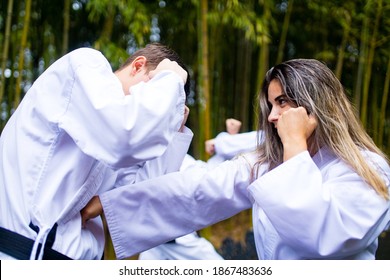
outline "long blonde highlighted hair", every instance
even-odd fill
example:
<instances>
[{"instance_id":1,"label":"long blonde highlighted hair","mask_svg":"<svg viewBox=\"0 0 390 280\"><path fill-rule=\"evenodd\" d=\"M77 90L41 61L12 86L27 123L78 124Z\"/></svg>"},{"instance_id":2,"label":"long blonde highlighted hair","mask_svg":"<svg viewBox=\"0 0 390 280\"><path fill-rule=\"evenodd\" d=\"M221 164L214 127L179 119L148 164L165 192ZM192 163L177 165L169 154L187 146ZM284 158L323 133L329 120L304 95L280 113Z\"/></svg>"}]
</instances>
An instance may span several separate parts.
<instances>
[{"instance_id":1,"label":"long blonde highlighted hair","mask_svg":"<svg viewBox=\"0 0 390 280\"><path fill-rule=\"evenodd\" d=\"M388 189L383 179L373 167L369 165L361 153L362 149L377 153L387 160L385 154L378 148L362 126L340 82L330 69L322 63L313 59L294 59L275 66L268 71L265 77L259 99L260 108L259 123L259 130L263 130L263 141L259 143L257 149L259 156L257 164L268 163L271 170L283 162L283 146L276 129L267 120L271 110L268 100L268 87L271 81L275 79L280 82L283 92L291 102L303 107L310 113L317 117L318 125L312 136L311 147L317 150L322 146L326 146L349 165L379 194L386 199L389 199Z\"/></svg>"}]
</instances>

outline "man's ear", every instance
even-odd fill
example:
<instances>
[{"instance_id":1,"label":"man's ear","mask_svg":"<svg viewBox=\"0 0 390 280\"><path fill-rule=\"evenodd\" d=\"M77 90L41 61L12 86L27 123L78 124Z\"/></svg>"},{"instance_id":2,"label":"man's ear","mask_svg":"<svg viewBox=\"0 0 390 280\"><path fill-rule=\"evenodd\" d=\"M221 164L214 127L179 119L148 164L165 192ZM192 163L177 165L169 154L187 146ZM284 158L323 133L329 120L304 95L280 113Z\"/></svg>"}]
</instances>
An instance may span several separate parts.
<instances>
[{"instance_id":1,"label":"man's ear","mask_svg":"<svg viewBox=\"0 0 390 280\"><path fill-rule=\"evenodd\" d=\"M147 61L146 57L143 56L139 56L135 58L132 63L132 67L131 74L134 75L144 69L145 66L146 68L146 61Z\"/></svg>"}]
</instances>

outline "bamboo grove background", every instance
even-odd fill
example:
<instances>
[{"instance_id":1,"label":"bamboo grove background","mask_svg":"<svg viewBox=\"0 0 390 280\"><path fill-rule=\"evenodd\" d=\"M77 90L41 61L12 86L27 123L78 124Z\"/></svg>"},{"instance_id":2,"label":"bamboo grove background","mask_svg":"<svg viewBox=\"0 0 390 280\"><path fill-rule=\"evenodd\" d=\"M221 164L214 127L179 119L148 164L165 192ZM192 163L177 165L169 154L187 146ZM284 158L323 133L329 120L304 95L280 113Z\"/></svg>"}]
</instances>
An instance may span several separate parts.
<instances>
[{"instance_id":1,"label":"bamboo grove background","mask_svg":"<svg viewBox=\"0 0 390 280\"><path fill-rule=\"evenodd\" d=\"M191 95L187 102L191 112L187 125L196 133L190 151L195 158L207 160L204 148L204 141L225 130L225 119L233 117L242 121L242 132L256 129L256 98L266 71L275 64L293 58L316 58L326 63L342 81L363 124L378 145L390 156L390 122L388 101L390 78L390 0L224 0L62 0L0 0L0 131L19 104L25 93L37 77L52 63L62 55L78 47L92 47L100 50L110 61L114 70L136 49L152 41L158 41L168 45L178 52L190 69L192 86ZM245 233L250 227L250 212L243 212L235 217L207 229L202 232L217 248L221 248L227 237L245 242Z\"/></svg>"}]
</instances>

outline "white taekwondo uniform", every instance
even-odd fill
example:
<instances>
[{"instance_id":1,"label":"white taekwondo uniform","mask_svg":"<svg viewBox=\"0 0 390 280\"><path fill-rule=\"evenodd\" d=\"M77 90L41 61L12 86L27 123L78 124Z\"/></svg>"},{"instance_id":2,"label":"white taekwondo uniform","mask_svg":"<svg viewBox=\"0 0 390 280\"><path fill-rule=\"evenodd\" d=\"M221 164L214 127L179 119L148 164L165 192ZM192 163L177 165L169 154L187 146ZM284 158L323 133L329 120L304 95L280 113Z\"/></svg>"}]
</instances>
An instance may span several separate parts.
<instances>
[{"instance_id":1,"label":"white taekwondo uniform","mask_svg":"<svg viewBox=\"0 0 390 280\"><path fill-rule=\"evenodd\" d=\"M60 58L41 75L26 94L21 103L8 122L2 133L0 140L0 226L35 240L30 258L34 258L39 243L45 243L47 236L54 224L58 225L53 249L75 259L100 259L103 251L104 239L101 218L94 219L85 228L81 229L81 217L79 212L94 195L114 187L117 181L126 181L126 168L130 168L131 172L136 173L138 168L143 162L160 157L167 151L168 144L178 137L178 142L185 141L183 157L193 136L179 136L178 131L183 119L185 100L184 85L182 80L177 74L170 71L163 71L148 82L142 82L130 88L130 95L124 95L122 85L113 72L109 63L100 52L87 48L80 48ZM40 230L38 234L29 226L30 222ZM141 172L147 172L145 167Z\"/></svg>"},{"instance_id":2,"label":"white taekwondo uniform","mask_svg":"<svg viewBox=\"0 0 390 280\"><path fill-rule=\"evenodd\" d=\"M382 198L354 171L344 162L324 147L312 158L306 150L267 173L267 166L260 166L257 179L251 180L251 168L256 159L256 154L248 154L223 163L211 170L194 167L181 172L176 172L126 187L118 188L99 195L101 200L116 253L118 258L124 258L182 235L189 233L230 217L241 211L252 207L254 235L259 259L374 259L380 233L389 227L390 211L390 202ZM363 152L364 157L380 172L389 187L390 168L384 159L370 152Z\"/></svg>"}]
</instances>

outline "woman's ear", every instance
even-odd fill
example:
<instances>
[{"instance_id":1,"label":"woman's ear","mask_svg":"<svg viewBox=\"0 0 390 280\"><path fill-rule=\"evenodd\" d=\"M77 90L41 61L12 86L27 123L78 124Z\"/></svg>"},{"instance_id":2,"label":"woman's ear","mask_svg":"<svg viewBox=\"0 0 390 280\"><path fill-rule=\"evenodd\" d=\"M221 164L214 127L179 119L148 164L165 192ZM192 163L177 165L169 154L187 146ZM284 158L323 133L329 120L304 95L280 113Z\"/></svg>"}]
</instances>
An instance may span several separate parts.
<instances>
[{"instance_id":1,"label":"woman's ear","mask_svg":"<svg viewBox=\"0 0 390 280\"><path fill-rule=\"evenodd\" d=\"M132 63L132 67L131 74L134 75L139 72L143 70L146 66L146 61L147 61L146 57L142 56L139 56L135 58Z\"/></svg>"}]
</instances>

